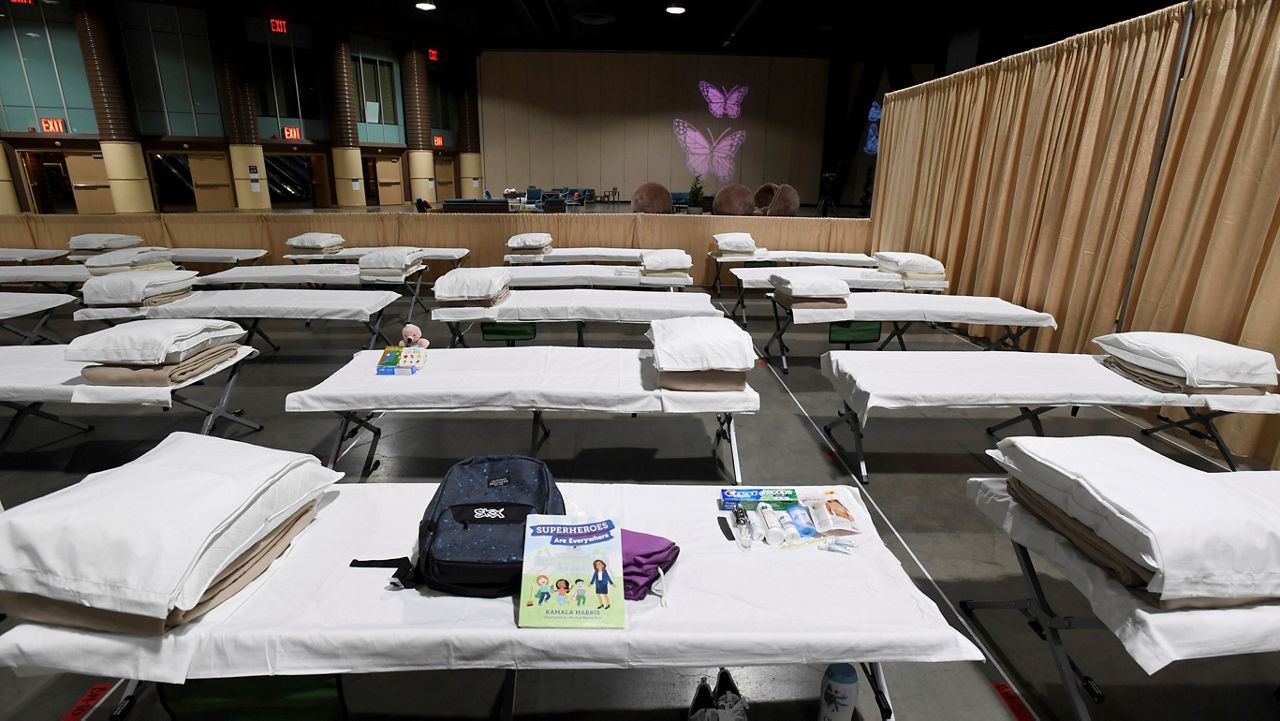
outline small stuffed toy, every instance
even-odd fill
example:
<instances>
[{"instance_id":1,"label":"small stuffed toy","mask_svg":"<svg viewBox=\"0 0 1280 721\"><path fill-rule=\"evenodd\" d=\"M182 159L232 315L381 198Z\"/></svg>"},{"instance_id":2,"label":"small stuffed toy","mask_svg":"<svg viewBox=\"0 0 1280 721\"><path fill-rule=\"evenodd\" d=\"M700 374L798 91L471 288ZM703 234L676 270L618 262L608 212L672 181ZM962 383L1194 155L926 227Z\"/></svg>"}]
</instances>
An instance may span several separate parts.
<instances>
[{"instance_id":1,"label":"small stuffed toy","mask_svg":"<svg viewBox=\"0 0 1280 721\"><path fill-rule=\"evenodd\" d=\"M429 347L430 343L428 339L422 337L421 329L415 324L408 324L403 327L401 337L401 345L404 347L420 347L425 349Z\"/></svg>"}]
</instances>

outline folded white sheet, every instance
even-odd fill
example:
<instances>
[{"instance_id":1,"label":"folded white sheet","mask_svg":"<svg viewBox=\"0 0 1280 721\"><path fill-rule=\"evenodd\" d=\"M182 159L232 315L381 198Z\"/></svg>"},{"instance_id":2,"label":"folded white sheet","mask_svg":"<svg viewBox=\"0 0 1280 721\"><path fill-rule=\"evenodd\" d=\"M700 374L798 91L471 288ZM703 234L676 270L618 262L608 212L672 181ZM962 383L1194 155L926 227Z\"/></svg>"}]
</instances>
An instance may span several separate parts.
<instances>
[{"instance_id":1,"label":"folded white sheet","mask_svg":"<svg viewBox=\"0 0 1280 721\"><path fill-rule=\"evenodd\" d=\"M1031 489L1084 524L1126 556L1155 573L1147 589L1162 599L1280 597L1280 472L1206 473L1180 464L1128 438L1101 436L1068 438L1015 437L1002 440L990 455Z\"/></svg>"},{"instance_id":2,"label":"folded white sheet","mask_svg":"<svg viewBox=\"0 0 1280 721\"><path fill-rule=\"evenodd\" d=\"M213 345L238 341L244 334L244 330L234 322L223 320L201 319L144 319L119 324L103 330L77 337L67 347L65 360L109 364L138 365L152 365L178 362L193 354Z\"/></svg>"},{"instance_id":3,"label":"folded white sheet","mask_svg":"<svg viewBox=\"0 0 1280 721\"><path fill-rule=\"evenodd\" d=\"M440 300L482 300L496 297L510 284L510 271L505 268L492 267L490 268L459 268L451 270L438 279L434 287L434 295Z\"/></svg>"},{"instance_id":4,"label":"folded white sheet","mask_svg":"<svg viewBox=\"0 0 1280 721\"><path fill-rule=\"evenodd\" d=\"M314 456L268 449L210 436L176 432L143 456L121 467L90 475L79 483L0 514L0 588L120 612L164 619L172 609L192 609L219 571L295 511L311 501L343 475L323 467Z\"/></svg>"},{"instance_id":5,"label":"folded white sheet","mask_svg":"<svg viewBox=\"0 0 1280 721\"><path fill-rule=\"evenodd\" d=\"M945 274L945 268L941 262L927 255L907 252L877 252L873 256L881 269L893 272L904 273L937 274Z\"/></svg>"},{"instance_id":6,"label":"folded white sheet","mask_svg":"<svg viewBox=\"0 0 1280 721\"><path fill-rule=\"evenodd\" d=\"M84 264L92 273L97 274L106 269L130 268L149 265L171 261L174 252L168 248L145 246L138 246L108 251L85 259Z\"/></svg>"},{"instance_id":7,"label":"folded white sheet","mask_svg":"<svg viewBox=\"0 0 1280 721\"><path fill-rule=\"evenodd\" d=\"M335 233L319 232L309 232L289 238L285 242L288 247L312 250L319 250L324 248L343 245L345 239L340 235Z\"/></svg>"},{"instance_id":8,"label":"folded white sheet","mask_svg":"<svg viewBox=\"0 0 1280 721\"><path fill-rule=\"evenodd\" d=\"M714 235L713 237L717 244L717 248L722 252L745 253L753 253L757 251L756 243L750 233L742 232L729 232Z\"/></svg>"},{"instance_id":9,"label":"folded white sheet","mask_svg":"<svg viewBox=\"0 0 1280 721\"><path fill-rule=\"evenodd\" d=\"M682 250L669 249L644 251L641 256L641 266L646 271L686 270L692 267L692 259L689 254Z\"/></svg>"},{"instance_id":10,"label":"folded white sheet","mask_svg":"<svg viewBox=\"0 0 1280 721\"><path fill-rule=\"evenodd\" d=\"M722 317L683 317L652 321L647 335L654 345L654 365L660 371L703 371L707 370L746 371L754 367L757 358L750 335L730 319Z\"/></svg>"},{"instance_id":11,"label":"folded white sheet","mask_svg":"<svg viewBox=\"0 0 1280 721\"><path fill-rule=\"evenodd\" d=\"M794 297L801 298L826 298L835 299L844 298L850 295L850 289L847 283L839 278L825 275L809 273L793 273L786 270L778 270L770 275L769 281L775 289L784 290Z\"/></svg>"},{"instance_id":12,"label":"folded white sheet","mask_svg":"<svg viewBox=\"0 0 1280 721\"><path fill-rule=\"evenodd\" d=\"M1107 353L1142 368L1185 379L1187 384L1194 387L1273 386L1278 381L1275 357L1269 352L1244 347L1187 333L1139 331L1104 335L1092 340Z\"/></svg>"},{"instance_id":13,"label":"folded white sheet","mask_svg":"<svg viewBox=\"0 0 1280 721\"><path fill-rule=\"evenodd\" d=\"M538 232L516 234L510 237L507 242L507 247L513 249L545 248L551 245L553 241L552 236L548 233Z\"/></svg>"},{"instance_id":14,"label":"folded white sheet","mask_svg":"<svg viewBox=\"0 0 1280 721\"><path fill-rule=\"evenodd\" d=\"M129 247L139 245L144 241L140 236L112 233L90 233L72 236L69 240L68 247L72 250L102 251Z\"/></svg>"},{"instance_id":15,"label":"folded white sheet","mask_svg":"<svg viewBox=\"0 0 1280 721\"><path fill-rule=\"evenodd\" d=\"M198 274L194 271L164 270L166 271L137 271L89 277L81 288L86 305L140 305L146 298L156 295L178 291L192 287Z\"/></svg>"},{"instance_id":16,"label":"folded white sheet","mask_svg":"<svg viewBox=\"0 0 1280 721\"><path fill-rule=\"evenodd\" d=\"M373 252L361 256L358 262L361 269L373 269L396 270L401 271L422 261L425 254L423 250L419 248L400 246L380 248Z\"/></svg>"}]
</instances>

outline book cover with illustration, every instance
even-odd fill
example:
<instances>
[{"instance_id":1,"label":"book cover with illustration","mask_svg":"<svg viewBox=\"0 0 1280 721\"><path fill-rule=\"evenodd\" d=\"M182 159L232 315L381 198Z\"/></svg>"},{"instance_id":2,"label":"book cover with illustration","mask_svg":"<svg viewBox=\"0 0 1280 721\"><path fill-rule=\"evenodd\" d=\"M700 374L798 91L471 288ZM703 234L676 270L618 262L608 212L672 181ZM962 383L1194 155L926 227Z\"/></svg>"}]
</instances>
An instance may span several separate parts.
<instances>
[{"instance_id":1,"label":"book cover with illustration","mask_svg":"<svg viewBox=\"0 0 1280 721\"><path fill-rule=\"evenodd\" d=\"M585 521L567 516L532 514L527 517L521 592L518 624L522 627L557 628L625 628L621 538L620 531L610 519Z\"/></svg>"}]
</instances>

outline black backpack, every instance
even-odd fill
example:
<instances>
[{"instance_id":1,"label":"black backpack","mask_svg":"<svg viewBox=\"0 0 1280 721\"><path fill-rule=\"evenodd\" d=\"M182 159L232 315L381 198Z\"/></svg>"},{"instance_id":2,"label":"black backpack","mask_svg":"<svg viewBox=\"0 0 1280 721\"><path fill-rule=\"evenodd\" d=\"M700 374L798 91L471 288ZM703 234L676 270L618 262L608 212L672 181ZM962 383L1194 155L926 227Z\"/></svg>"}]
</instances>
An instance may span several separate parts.
<instances>
[{"instance_id":1,"label":"black backpack","mask_svg":"<svg viewBox=\"0 0 1280 721\"><path fill-rule=\"evenodd\" d=\"M475 597L498 597L516 594L519 590L523 561L525 518L530 514L565 514L563 499L547 466L536 459L520 456L476 456L457 463L448 471L427 508L420 524L416 559L413 565L412 582L451 594Z\"/></svg>"}]
</instances>

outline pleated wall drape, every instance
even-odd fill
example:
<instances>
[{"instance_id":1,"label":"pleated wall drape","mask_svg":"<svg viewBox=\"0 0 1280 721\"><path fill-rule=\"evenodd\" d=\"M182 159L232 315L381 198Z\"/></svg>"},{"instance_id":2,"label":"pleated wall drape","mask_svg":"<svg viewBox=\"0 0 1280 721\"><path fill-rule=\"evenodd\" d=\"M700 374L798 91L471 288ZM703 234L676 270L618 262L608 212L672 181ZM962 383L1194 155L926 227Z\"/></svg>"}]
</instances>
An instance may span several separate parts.
<instances>
[{"instance_id":1,"label":"pleated wall drape","mask_svg":"<svg viewBox=\"0 0 1280 721\"><path fill-rule=\"evenodd\" d=\"M1180 40L1184 10L1180 5L886 96L872 217L873 246L880 250L907 249L934 255L946 264L954 293L995 296L1052 313L1060 324L1056 332L1036 332L1035 350L1077 351L1114 324L1159 127Z\"/></svg>"}]
</instances>

